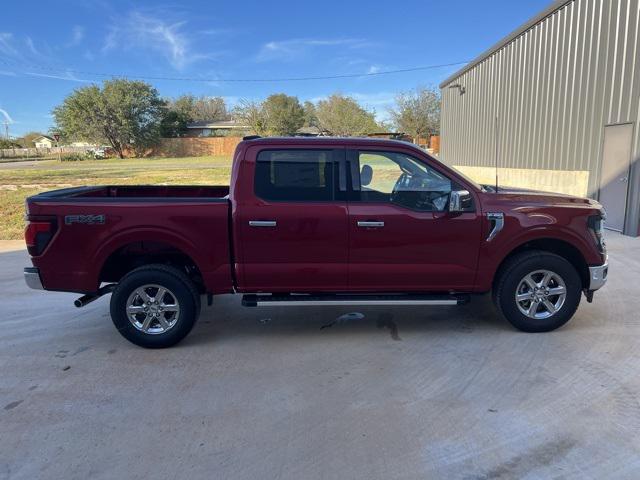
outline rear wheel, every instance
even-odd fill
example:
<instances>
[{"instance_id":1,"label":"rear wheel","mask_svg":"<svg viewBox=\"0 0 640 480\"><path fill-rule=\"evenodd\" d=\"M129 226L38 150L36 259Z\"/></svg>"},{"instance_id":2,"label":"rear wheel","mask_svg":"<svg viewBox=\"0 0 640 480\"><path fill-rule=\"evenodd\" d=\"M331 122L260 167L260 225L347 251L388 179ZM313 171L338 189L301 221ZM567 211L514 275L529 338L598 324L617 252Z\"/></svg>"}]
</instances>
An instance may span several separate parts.
<instances>
[{"instance_id":1,"label":"rear wheel","mask_svg":"<svg viewBox=\"0 0 640 480\"><path fill-rule=\"evenodd\" d=\"M558 255L541 251L532 251L519 254L508 260L499 273L494 294L494 301L499 311L514 327L526 332L546 332L559 328L570 320L579 306L582 288L581 280L575 268L566 260Z\"/></svg>"},{"instance_id":2,"label":"rear wheel","mask_svg":"<svg viewBox=\"0 0 640 480\"><path fill-rule=\"evenodd\" d=\"M120 333L128 340L137 345L148 348L165 348L176 344L190 332L194 325L200 310L200 297L192 281L180 270L164 265L149 265L134 270L125 276L118 284L112 295L110 307L112 321Z\"/></svg>"}]
</instances>

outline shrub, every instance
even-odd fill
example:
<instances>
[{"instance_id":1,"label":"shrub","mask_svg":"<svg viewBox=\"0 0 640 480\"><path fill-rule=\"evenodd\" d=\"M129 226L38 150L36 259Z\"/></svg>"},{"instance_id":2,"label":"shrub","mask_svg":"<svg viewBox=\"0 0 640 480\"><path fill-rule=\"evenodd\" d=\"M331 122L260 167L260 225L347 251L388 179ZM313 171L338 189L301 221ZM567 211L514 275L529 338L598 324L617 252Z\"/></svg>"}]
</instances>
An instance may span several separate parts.
<instances>
[{"instance_id":1,"label":"shrub","mask_svg":"<svg viewBox=\"0 0 640 480\"><path fill-rule=\"evenodd\" d=\"M61 155L61 161L82 161L91 158L87 153L73 152L75 153L68 153Z\"/></svg>"}]
</instances>

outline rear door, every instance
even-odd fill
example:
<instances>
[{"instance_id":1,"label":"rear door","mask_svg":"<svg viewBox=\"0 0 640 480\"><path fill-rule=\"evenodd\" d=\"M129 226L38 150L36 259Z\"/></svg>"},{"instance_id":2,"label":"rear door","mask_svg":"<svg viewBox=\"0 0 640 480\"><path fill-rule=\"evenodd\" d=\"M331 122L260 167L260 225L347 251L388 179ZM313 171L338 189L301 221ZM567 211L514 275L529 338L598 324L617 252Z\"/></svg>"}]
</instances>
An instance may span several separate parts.
<instances>
[{"instance_id":1,"label":"rear door","mask_svg":"<svg viewBox=\"0 0 640 480\"><path fill-rule=\"evenodd\" d=\"M466 212L452 213L448 211L449 196L452 189L463 189L454 181L422 159L401 151L382 150L348 150L347 155L353 184L349 202L349 228L350 246L349 285L351 290L364 291L395 292L445 291L452 290L463 291L472 290L474 286L481 232L481 217L474 204Z\"/></svg>"},{"instance_id":2,"label":"rear door","mask_svg":"<svg viewBox=\"0 0 640 480\"><path fill-rule=\"evenodd\" d=\"M344 162L345 149L254 146L247 151L242 172L242 191L234 211L234 220L239 237L237 252L240 290L246 292L306 292L342 291L347 289L348 228L344 170L340 176L340 163Z\"/></svg>"}]
</instances>

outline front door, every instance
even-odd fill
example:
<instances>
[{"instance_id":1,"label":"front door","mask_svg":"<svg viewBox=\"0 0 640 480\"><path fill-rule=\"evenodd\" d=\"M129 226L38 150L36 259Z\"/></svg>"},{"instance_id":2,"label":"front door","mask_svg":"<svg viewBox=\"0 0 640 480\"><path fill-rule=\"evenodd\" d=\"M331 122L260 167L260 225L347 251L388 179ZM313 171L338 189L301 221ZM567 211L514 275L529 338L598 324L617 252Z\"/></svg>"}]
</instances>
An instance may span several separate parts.
<instances>
[{"instance_id":1,"label":"front door","mask_svg":"<svg viewBox=\"0 0 640 480\"><path fill-rule=\"evenodd\" d=\"M451 179L422 160L402 152L353 150L347 153L354 189L349 200L349 234L350 238L349 283L350 290L379 292L466 291L474 287L481 231L481 218L474 205L467 212L455 213L448 212L449 194L453 188L460 188Z\"/></svg>"},{"instance_id":2,"label":"front door","mask_svg":"<svg viewBox=\"0 0 640 480\"><path fill-rule=\"evenodd\" d=\"M339 165L344 159L344 149L316 149L255 147L248 150L244 163L242 191L234 212L234 224L239 237L236 253L240 292L301 292L344 291L347 287L347 211L345 194L338 189Z\"/></svg>"},{"instance_id":3,"label":"front door","mask_svg":"<svg viewBox=\"0 0 640 480\"><path fill-rule=\"evenodd\" d=\"M603 160L601 172L599 200L607 211L606 228L622 232L624 229L627 201L633 133L633 124L605 126Z\"/></svg>"}]
</instances>

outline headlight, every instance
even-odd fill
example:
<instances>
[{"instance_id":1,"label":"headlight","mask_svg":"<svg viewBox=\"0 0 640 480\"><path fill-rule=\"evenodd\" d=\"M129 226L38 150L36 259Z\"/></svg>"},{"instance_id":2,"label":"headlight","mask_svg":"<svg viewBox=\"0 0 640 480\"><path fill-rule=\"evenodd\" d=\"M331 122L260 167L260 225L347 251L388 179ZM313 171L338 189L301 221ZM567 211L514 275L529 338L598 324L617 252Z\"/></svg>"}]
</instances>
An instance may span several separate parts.
<instances>
[{"instance_id":1,"label":"headlight","mask_svg":"<svg viewBox=\"0 0 640 480\"><path fill-rule=\"evenodd\" d=\"M599 215L593 215L588 218L588 227L592 232L598 249L600 253L605 254L606 252L606 244L604 238L604 224L606 217L606 213L603 208Z\"/></svg>"}]
</instances>

